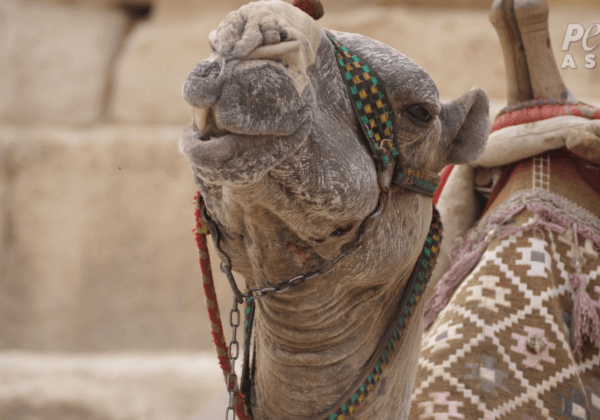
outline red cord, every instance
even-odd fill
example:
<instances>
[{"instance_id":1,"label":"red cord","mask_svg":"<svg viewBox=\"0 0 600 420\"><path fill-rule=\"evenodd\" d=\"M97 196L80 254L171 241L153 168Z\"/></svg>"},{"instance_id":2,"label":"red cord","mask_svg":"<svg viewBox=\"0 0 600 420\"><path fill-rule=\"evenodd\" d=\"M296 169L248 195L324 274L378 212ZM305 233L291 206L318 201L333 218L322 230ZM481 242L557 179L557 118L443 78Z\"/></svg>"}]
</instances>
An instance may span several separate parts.
<instances>
[{"instance_id":1,"label":"red cord","mask_svg":"<svg viewBox=\"0 0 600 420\"><path fill-rule=\"evenodd\" d=\"M228 348L225 340L216 293L213 279L207 242L207 234L209 234L206 224L201 216L201 208L205 205L199 192L198 192L194 200L196 204L195 215L196 225L195 234L198 251L207 308L209 316L212 337L218 357L220 366L224 374L225 379L231 372L231 365L228 356ZM235 395L234 401L237 417L241 420L251 420L246 408L243 396L239 390Z\"/></svg>"}]
</instances>

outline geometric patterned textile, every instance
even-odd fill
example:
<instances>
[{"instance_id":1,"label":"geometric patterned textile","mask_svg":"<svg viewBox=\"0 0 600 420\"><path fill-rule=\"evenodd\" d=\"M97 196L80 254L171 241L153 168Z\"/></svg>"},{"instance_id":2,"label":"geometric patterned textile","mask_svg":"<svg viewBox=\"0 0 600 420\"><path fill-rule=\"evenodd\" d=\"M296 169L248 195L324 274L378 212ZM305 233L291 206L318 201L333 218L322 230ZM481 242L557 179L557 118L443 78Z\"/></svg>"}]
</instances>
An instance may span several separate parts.
<instances>
[{"instance_id":1,"label":"geometric patterned textile","mask_svg":"<svg viewBox=\"0 0 600 420\"><path fill-rule=\"evenodd\" d=\"M574 250L573 233L570 229L561 234L544 229L521 231L508 237L492 239L479 262L456 290L452 298L423 337L421 355L412 397L410 420L451 420L455 419L514 420L544 420L549 419L600 420L600 346L584 342L581 357L576 356L571 348L570 326L573 307L569 277ZM582 270L589 278L587 291L600 315L600 265L596 250L580 234L579 249L587 261ZM516 225L532 222L535 215L525 210L514 217Z\"/></svg>"}]
</instances>

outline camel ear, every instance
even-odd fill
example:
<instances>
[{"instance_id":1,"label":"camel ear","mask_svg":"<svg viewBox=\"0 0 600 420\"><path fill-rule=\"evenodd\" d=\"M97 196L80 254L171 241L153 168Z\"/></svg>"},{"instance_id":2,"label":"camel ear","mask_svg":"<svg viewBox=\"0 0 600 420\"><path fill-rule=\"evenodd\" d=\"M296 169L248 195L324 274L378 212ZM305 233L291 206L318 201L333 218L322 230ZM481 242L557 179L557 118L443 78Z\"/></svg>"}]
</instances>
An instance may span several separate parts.
<instances>
[{"instance_id":1,"label":"camel ear","mask_svg":"<svg viewBox=\"0 0 600 420\"><path fill-rule=\"evenodd\" d=\"M464 95L448 103L443 105L439 116L442 126L441 144L443 148L446 160L445 164L460 164L472 161L478 158L483 152L491 126L489 118L489 100L487 94L480 87L474 87Z\"/></svg>"}]
</instances>

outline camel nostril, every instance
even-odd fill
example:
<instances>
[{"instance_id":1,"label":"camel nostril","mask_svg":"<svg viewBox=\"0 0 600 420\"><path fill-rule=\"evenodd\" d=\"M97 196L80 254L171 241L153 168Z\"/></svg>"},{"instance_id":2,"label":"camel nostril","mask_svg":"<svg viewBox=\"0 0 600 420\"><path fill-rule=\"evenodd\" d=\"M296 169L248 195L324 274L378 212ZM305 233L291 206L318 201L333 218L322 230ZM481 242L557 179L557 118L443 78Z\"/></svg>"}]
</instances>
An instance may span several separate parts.
<instances>
[{"instance_id":1,"label":"camel nostril","mask_svg":"<svg viewBox=\"0 0 600 420\"><path fill-rule=\"evenodd\" d=\"M218 100L220 96L223 82L223 78L221 74L221 66L218 62L206 60L197 65L190 73L183 86L183 97L189 104L197 108L207 108L214 105Z\"/></svg>"}]
</instances>

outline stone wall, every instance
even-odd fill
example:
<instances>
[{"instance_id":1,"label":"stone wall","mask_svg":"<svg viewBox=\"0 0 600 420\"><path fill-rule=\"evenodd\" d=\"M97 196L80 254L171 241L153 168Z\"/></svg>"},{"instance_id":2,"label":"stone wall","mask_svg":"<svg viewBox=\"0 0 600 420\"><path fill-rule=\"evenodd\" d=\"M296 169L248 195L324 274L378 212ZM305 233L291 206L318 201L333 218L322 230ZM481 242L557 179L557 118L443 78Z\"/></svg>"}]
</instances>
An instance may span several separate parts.
<instances>
[{"instance_id":1,"label":"stone wall","mask_svg":"<svg viewBox=\"0 0 600 420\"><path fill-rule=\"evenodd\" d=\"M152 350L190 349L207 351L211 347L193 238L192 198L195 192L188 166L177 150L177 142L191 111L180 95L181 86L191 68L208 55L207 35L227 13L243 1L126 0L22 0L0 1L0 348L65 351ZM443 4L420 0L356 2L327 1L323 27L363 33L392 45L429 71L445 99L456 97L477 83L492 96L494 109L501 107L506 93L504 64L496 35L487 18L488 1L444 0L442 9L402 6ZM557 59L562 60L563 52L559 50L568 23L580 23L587 27L599 14L589 12L590 0L586 8L552 6L551 18L552 40ZM593 100L600 97L600 69L563 70L564 79L578 97ZM219 286L223 304L228 308L231 294L221 276ZM583 63L581 46L572 45L575 59ZM452 8L460 3L487 8Z\"/></svg>"}]
</instances>

